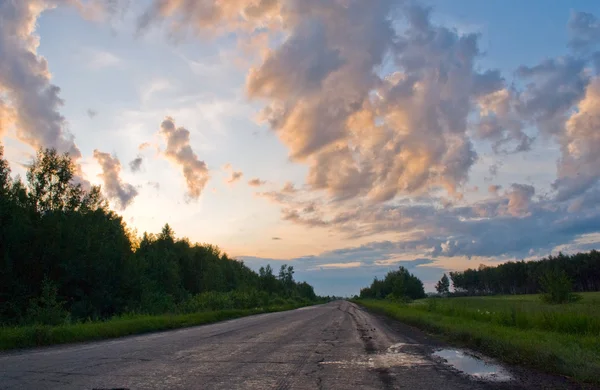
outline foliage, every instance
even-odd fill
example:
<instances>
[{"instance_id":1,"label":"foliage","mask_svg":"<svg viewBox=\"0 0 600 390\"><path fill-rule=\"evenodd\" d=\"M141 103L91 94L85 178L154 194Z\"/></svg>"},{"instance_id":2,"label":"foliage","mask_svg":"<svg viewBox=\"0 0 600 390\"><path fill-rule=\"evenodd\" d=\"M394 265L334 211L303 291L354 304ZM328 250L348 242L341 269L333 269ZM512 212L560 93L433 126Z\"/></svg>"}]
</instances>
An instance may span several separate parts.
<instances>
[{"instance_id":1,"label":"foliage","mask_svg":"<svg viewBox=\"0 0 600 390\"><path fill-rule=\"evenodd\" d=\"M423 284L417 277L409 273L407 269L401 266L397 271L392 271L388 272L383 280L379 280L375 278L370 287L363 288L360 292L360 298L370 298L379 299L388 298L392 300L401 301L423 298L425 295Z\"/></svg>"},{"instance_id":2,"label":"foliage","mask_svg":"<svg viewBox=\"0 0 600 390\"><path fill-rule=\"evenodd\" d=\"M449 292L449 286L450 284L449 279L445 273L444 273L442 277L438 282L435 287L437 292L440 294L448 294Z\"/></svg>"},{"instance_id":3,"label":"foliage","mask_svg":"<svg viewBox=\"0 0 600 390\"><path fill-rule=\"evenodd\" d=\"M43 325L57 325L65 322L68 318L68 312L63 308L64 304L58 300L56 285L46 278L42 283L42 290L40 296L32 299L27 309L27 313L26 317L28 322Z\"/></svg>"},{"instance_id":4,"label":"foliage","mask_svg":"<svg viewBox=\"0 0 600 390\"><path fill-rule=\"evenodd\" d=\"M36 325L5 327L0 327L0 350L30 347L104 339L191 326L204 324L256 314L294 309L306 305L301 303L291 304L285 304L253 309L234 309L188 313L174 315L170 314L156 315L126 315L114 317L106 321L67 323L56 326Z\"/></svg>"},{"instance_id":5,"label":"foliage","mask_svg":"<svg viewBox=\"0 0 600 390\"><path fill-rule=\"evenodd\" d=\"M498 296L488 297L466 297L446 299L432 298L416 301L410 306L417 309L478 322L492 323L497 325L522 329L532 329L584 336L589 335L600 335L600 293L584 293L586 298L581 301L575 302L564 305L544 304L540 299L540 295Z\"/></svg>"},{"instance_id":6,"label":"foliage","mask_svg":"<svg viewBox=\"0 0 600 390\"><path fill-rule=\"evenodd\" d=\"M87 190L76 182L76 167L67 154L58 154L54 149L40 150L28 170L26 183L11 179L10 170L0 148L0 324L13 325L63 323L68 316L71 321L103 320L126 313L150 314L189 313L199 310L250 309L270 305L280 297L287 303L315 302L317 298L311 285L294 281L292 266L282 266L279 277L275 277L270 266L258 274L242 263L230 258L214 245L190 243L186 238L178 239L167 223L159 234L145 233L138 239L125 224L122 217L110 210L98 186Z\"/></svg>"},{"instance_id":7,"label":"foliage","mask_svg":"<svg viewBox=\"0 0 600 390\"><path fill-rule=\"evenodd\" d=\"M479 350L489 355L516 365L524 365L586 381L600 384L600 337L600 293L583 293L580 301L563 305L543 304L537 295L453 298L449 299L430 298L416 301L411 304L401 304L378 300L360 300L357 302L370 309L384 313L404 322L447 337L449 342Z\"/></svg>"},{"instance_id":8,"label":"foliage","mask_svg":"<svg viewBox=\"0 0 600 390\"><path fill-rule=\"evenodd\" d=\"M541 296L543 301L549 303L560 304L577 301L577 300L581 299L581 295L573 294L572 289L572 282L564 270L548 270L540 279L540 285L543 292Z\"/></svg>"},{"instance_id":9,"label":"foliage","mask_svg":"<svg viewBox=\"0 0 600 390\"><path fill-rule=\"evenodd\" d=\"M564 272L572 282L572 287L575 292L586 292L600 291L600 252L593 250L588 253L578 253L570 256L560 253L556 256L552 256L534 261L509 262L493 267L481 266L477 269L470 269L460 272L450 272L450 276L455 291L454 295L531 294L543 292L544 275L550 272Z\"/></svg>"}]
</instances>

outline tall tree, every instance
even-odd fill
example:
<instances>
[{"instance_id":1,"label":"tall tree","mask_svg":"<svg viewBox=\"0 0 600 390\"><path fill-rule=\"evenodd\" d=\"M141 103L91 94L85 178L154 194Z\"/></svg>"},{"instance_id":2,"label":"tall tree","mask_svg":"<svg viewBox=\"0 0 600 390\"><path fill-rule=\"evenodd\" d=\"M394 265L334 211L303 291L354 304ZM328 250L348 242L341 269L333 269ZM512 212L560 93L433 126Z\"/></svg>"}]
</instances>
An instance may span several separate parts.
<instances>
[{"instance_id":1,"label":"tall tree","mask_svg":"<svg viewBox=\"0 0 600 390\"><path fill-rule=\"evenodd\" d=\"M360 298L372 298L379 299L388 297L392 297L398 299L417 299L425 297L425 293L423 284L420 279L410 273L406 268L401 266L398 270L388 272L383 280L379 280L375 278L370 287L361 289L360 294Z\"/></svg>"},{"instance_id":2,"label":"tall tree","mask_svg":"<svg viewBox=\"0 0 600 390\"><path fill-rule=\"evenodd\" d=\"M144 233L141 239L136 238L120 216L110 210L98 187L86 190L74 182L76 167L67 155L60 155L53 149L40 150L28 169L26 186L19 178L11 180L9 167L0 144L0 324L39 323L56 324L68 317L78 320L107 318L121 313L156 313L231 308L251 308L266 304L284 294L287 299L316 299L312 286L293 281L293 267L285 265L278 279L269 265L258 274L239 261L230 258L217 247L209 244L192 244L187 238L179 239L167 223L157 235Z\"/></svg>"},{"instance_id":3,"label":"tall tree","mask_svg":"<svg viewBox=\"0 0 600 390\"><path fill-rule=\"evenodd\" d=\"M445 273L444 273L442 277L438 282L435 287L437 292L440 294L448 294L449 292L449 283L450 285L449 279Z\"/></svg>"}]
</instances>

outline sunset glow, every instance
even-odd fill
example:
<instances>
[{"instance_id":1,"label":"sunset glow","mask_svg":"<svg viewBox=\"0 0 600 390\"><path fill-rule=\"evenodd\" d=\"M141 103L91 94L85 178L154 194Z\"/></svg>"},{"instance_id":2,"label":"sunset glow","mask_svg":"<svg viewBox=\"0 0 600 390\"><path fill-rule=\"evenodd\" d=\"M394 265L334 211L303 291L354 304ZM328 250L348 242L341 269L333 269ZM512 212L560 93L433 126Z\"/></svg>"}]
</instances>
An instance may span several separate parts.
<instances>
[{"instance_id":1,"label":"sunset glow","mask_svg":"<svg viewBox=\"0 0 600 390\"><path fill-rule=\"evenodd\" d=\"M387 0L238 0L216 1L172 0L117 1L87 0L0 0L0 139L14 174L22 175L39 147L53 147L76 158L82 184L99 184L110 203L138 233L159 231L165 223L192 241L214 244L254 269L269 263L294 265L297 279L310 282L318 294L350 295L393 268L404 265L431 289L444 272L557 253L587 250L600 247L600 18L600 2L589 0L571 2L443 0L417 1Z\"/></svg>"}]
</instances>

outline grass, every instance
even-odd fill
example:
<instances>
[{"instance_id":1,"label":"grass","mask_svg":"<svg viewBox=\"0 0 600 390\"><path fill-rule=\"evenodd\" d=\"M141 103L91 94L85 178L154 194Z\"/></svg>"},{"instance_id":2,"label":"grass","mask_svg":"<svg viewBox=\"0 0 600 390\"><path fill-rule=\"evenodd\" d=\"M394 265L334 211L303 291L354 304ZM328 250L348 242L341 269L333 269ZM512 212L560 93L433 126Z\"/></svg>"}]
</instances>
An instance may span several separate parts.
<instances>
[{"instance_id":1,"label":"grass","mask_svg":"<svg viewBox=\"0 0 600 390\"><path fill-rule=\"evenodd\" d=\"M475 349L512 364L523 365L539 369L548 372L567 376L579 381L600 384L600 293L584 293L581 301L560 305L543 304L537 295L455 298L430 298L405 304L376 300L358 300L357 303L375 311L383 313L401 321L444 336L449 342Z\"/></svg>"},{"instance_id":2,"label":"grass","mask_svg":"<svg viewBox=\"0 0 600 390\"><path fill-rule=\"evenodd\" d=\"M38 325L0 328L0 350L5 350L43 346L106 339L186 327L205 324L257 314L295 309L307 305L299 304L289 304L256 309L207 311L189 314L159 315L153 316L149 315L123 316L100 322L89 322L54 326Z\"/></svg>"}]
</instances>

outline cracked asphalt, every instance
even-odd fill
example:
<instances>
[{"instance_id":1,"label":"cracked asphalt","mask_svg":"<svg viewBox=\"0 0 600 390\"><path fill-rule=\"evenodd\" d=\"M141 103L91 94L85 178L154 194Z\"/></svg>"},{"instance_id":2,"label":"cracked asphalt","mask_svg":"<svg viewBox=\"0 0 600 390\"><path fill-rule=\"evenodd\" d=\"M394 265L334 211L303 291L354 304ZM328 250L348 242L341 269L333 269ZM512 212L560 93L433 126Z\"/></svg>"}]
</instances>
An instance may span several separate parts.
<instances>
[{"instance_id":1,"label":"cracked asphalt","mask_svg":"<svg viewBox=\"0 0 600 390\"><path fill-rule=\"evenodd\" d=\"M196 327L100 342L27 350L0 354L0 388L5 389L315 389L495 389L532 388L568 388L572 386L560 379L509 367L516 380L503 383L477 381L455 370L430 355L440 344L416 329L373 315L345 300L286 312L265 314Z\"/></svg>"}]
</instances>

